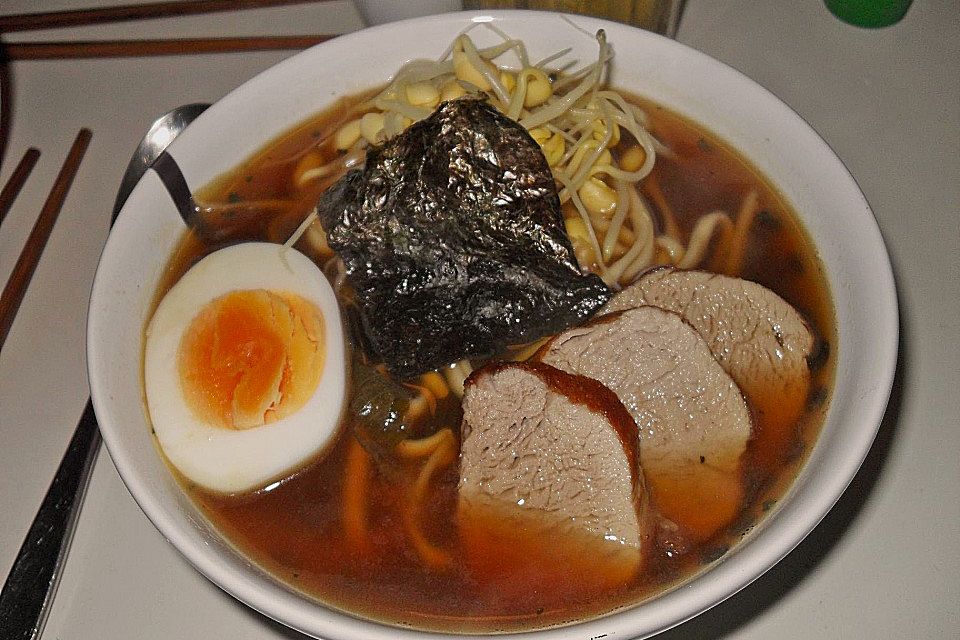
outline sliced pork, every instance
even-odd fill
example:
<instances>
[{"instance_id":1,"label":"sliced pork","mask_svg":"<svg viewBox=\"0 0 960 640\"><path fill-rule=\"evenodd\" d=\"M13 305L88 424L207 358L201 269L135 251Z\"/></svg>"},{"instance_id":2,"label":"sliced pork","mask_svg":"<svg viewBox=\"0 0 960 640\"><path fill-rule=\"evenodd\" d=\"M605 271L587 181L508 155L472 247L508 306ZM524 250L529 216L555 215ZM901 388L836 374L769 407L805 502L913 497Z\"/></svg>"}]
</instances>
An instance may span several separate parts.
<instances>
[{"instance_id":1,"label":"sliced pork","mask_svg":"<svg viewBox=\"0 0 960 640\"><path fill-rule=\"evenodd\" d=\"M537 354L538 359L557 368L596 379L614 391L639 426L640 460L654 504L661 514L681 526L692 539L706 539L730 522L739 510L742 497L741 459L751 434L751 418L747 407L733 379L722 369L699 334L677 314L654 307L641 307L603 316L583 326L567 330L549 341Z\"/></svg>"},{"instance_id":2,"label":"sliced pork","mask_svg":"<svg viewBox=\"0 0 960 640\"><path fill-rule=\"evenodd\" d=\"M814 337L800 314L777 294L754 282L705 272L663 268L648 272L636 283L616 295L603 310L608 312L650 305L678 313L705 339L715 357L736 382L755 411L756 441L753 447L758 463L770 467L782 457L803 410L809 390L811 376L806 362L814 346Z\"/></svg>"},{"instance_id":3,"label":"sliced pork","mask_svg":"<svg viewBox=\"0 0 960 640\"><path fill-rule=\"evenodd\" d=\"M468 377L464 393L458 512L459 529L472 569L487 576L498 567L512 567L497 586L512 597L528 597L512 593L512 584L529 585L516 577L527 572L539 576L537 583L555 591L573 583L604 588L624 583L640 568L649 543L651 515L639 461L637 426L614 394L594 380L570 374L540 363L505 363L482 368Z\"/></svg>"}]
</instances>

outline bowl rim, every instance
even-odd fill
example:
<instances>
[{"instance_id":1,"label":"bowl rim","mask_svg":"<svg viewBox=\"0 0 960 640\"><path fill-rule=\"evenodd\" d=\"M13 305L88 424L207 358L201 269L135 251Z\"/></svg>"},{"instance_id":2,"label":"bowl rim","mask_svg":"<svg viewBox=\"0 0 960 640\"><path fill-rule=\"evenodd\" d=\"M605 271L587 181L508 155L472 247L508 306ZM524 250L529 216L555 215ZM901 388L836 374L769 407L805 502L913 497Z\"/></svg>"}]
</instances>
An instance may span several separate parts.
<instances>
[{"instance_id":1,"label":"bowl rim","mask_svg":"<svg viewBox=\"0 0 960 640\"><path fill-rule=\"evenodd\" d=\"M506 638L535 637L542 639L581 637L612 633L639 637L669 629L693 617L740 591L788 554L812 531L845 491L870 450L884 414L893 382L898 346L897 301L891 265L879 228L856 181L827 143L797 113L768 90L731 67L684 44L622 25L584 16L568 16L573 22L658 41L684 59L711 68L751 90L795 121L796 131L830 163L866 217L857 221L865 237L857 240L878 250L873 252L877 311L874 319L885 339L871 345L877 374L868 396L860 397L863 428L851 433L844 453L830 456L831 472L811 478L809 459L782 502L747 539L736 546L727 557L693 580L647 602L567 626L501 635ZM88 367L92 396L105 444L127 488L151 522L197 570L228 593L267 616L300 631L332 640L343 638L411 638L416 637L459 638L463 635L402 628L363 618L308 599L264 574L253 577L240 575L232 565L186 536L186 523L167 520L146 481L136 470L136 462L122 446L122 425L112 418L111 395L102 371L103 357L93 337L104 320L98 314L97 297L104 295L102 270L109 267L114 236L111 232L95 276L88 321ZM218 106L261 83L263 78L346 46L355 46L412 26L428 24L447 24L455 34L455 28L486 17L496 22L544 19L544 12L514 11L466 11L411 19L354 32L316 46L280 62L234 89L199 118L199 125L218 116ZM818 490L795 499L802 482L815 482ZM170 146L175 154L179 139Z\"/></svg>"}]
</instances>

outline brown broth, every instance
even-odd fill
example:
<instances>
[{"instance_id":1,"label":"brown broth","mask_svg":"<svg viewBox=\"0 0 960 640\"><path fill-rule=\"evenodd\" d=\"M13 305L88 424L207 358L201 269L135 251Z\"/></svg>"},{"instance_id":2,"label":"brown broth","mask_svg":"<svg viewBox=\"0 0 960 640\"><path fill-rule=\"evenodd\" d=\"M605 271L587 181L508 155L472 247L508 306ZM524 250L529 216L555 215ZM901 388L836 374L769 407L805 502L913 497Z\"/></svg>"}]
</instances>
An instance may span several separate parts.
<instances>
[{"instance_id":1,"label":"brown broth","mask_svg":"<svg viewBox=\"0 0 960 640\"><path fill-rule=\"evenodd\" d=\"M753 225L741 275L771 288L801 311L818 337L822 356L813 360L811 389L803 419L789 430L791 438L774 473L747 468L746 501L739 517L723 533L702 544L680 550L660 538L644 571L627 583L598 592L570 589L570 576L507 572L514 587L505 598L498 587L500 577L474 575L459 555L455 523L457 470L454 464L436 476L421 525L432 543L453 553L454 565L447 571L426 571L405 535L398 506L403 504L403 488L381 476L372 477L370 489L370 544L365 546L347 539L341 523L344 464L352 437L347 424L324 457L273 489L239 497L217 496L183 483L189 494L229 542L275 577L311 598L352 614L402 626L460 632L512 631L562 624L630 607L691 577L722 556L770 510L790 485L818 434L832 386L836 338L831 300L822 267L811 241L783 197L751 165L715 136L664 108L641 99L635 99L649 112L651 132L675 152L675 159L658 158L654 174L684 233L688 235L699 216L719 208L734 213L751 188L759 193L761 211ZM334 156L328 140L338 125L356 114L359 98L346 99L268 144L261 152L198 192L198 199L209 204L277 198L290 203L272 218L238 228L231 238L210 244L188 235L173 258L158 295L163 293L199 258L223 245L250 239L285 240L333 178L300 192L291 189L289 177L300 157L317 148L326 160ZM438 410L444 426L458 428L459 405L451 396Z\"/></svg>"}]
</instances>

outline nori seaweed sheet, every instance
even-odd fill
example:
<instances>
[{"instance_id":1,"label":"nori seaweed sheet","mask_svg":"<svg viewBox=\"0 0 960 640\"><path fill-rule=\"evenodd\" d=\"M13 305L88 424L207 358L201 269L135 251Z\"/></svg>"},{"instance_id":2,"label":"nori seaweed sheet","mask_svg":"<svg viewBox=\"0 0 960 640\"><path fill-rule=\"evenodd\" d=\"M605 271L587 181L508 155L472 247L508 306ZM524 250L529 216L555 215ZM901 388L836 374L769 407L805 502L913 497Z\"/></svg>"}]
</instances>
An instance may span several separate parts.
<instances>
[{"instance_id":1,"label":"nori seaweed sheet","mask_svg":"<svg viewBox=\"0 0 960 640\"><path fill-rule=\"evenodd\" d=\"M382 360L393 375L405 379L468 357L486 357L586 320L608 300L612 293L597 275L581 273L564 228L555 182L541 150L525 129L480 100L462 99L441 104L436 112L383 145L369 149L365 165L348 173L322 196L317 209L329 243L345 263L347 279L355 292L372 359Z\"/></svg>"}]
</instances>

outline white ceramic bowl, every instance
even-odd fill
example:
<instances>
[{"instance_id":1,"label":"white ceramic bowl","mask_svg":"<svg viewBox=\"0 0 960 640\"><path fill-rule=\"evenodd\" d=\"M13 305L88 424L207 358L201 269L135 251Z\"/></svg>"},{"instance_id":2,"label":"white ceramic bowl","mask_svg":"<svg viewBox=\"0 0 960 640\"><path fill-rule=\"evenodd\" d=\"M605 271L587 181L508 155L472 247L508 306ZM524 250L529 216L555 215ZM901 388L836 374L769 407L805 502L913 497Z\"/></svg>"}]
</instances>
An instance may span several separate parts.
<instances>
[{"instance_id":1,"label":"white ceramic bowl","mask_svg":"<svg viewBox=\"0 0 960 640\"><path fill-rule=\"evenodd\" d=\"M572 626L539 632L535 638L642 637L669 628L722 601L750 583L794 548L831 508L854 475L870 447L885 408L895 365L897 338L896 298L888 257L872 213L852 177L831 150L802 119L770 93L729 67L671 40L616 24L578 17L571 20L590 33L603 27L615 49L612 83L656 101L700 123L733 145L765 173L798 211L820 252L834 297L839 334L835 391L822 433L804 469L776 511L714 567L686 585L632 609ZM88 355L92 397L106 445L131 494L162 534L214 583L257 610L302 632L329 639L395 639L422 635L418 632L379 625L317 605L278 583L230 548L183 494L155 450L141 397L141 337L151 300L164 265L184 227L158 178L150 171L132 193L107 242L94 283L88 329ZM405 60L439 57L458 32L475 21L491 21L511 35L525 40L533 58L573 45L575 57L584 62L596 56L596 42L556 15L523 12L450 14L395 23L338 38L293 57L244 84L207 111L169 147L193 189L229 169L277 135L340 97L384 82ZM482 26L471 33L480 42L495 42L495 36Z\"/></svg>"}]
</instances>

